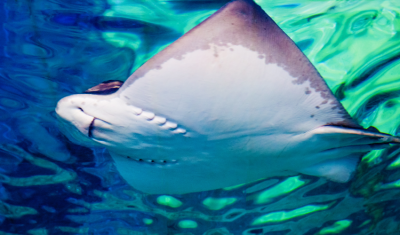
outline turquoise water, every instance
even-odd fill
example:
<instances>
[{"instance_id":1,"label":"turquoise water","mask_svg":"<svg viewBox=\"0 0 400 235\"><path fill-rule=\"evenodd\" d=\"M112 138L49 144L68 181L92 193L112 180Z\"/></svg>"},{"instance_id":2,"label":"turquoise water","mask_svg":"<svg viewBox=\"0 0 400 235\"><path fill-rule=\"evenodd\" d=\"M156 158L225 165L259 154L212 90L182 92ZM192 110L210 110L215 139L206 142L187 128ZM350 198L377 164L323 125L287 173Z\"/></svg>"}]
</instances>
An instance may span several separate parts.
<instances>
[{"instance_id":1,"label":"turquoise water","mask_svg":"<svg viewBox=\"0 0 400 235\"><path fill-rule=\"evenodd\" d=\"M398 234L400 230L400 188L400 150L396 145L386 150L373 151L364 157L354 180L347 184L340 184L305 175L267 179L252 183L218 190L182 195L145 195L128 186L116 170L108 153L103 148L89 149L72 143L59 132L54 110L57 100L68 95L79 93L103 81L112 79L124 80L139 66L152 56L213 13L228 1L154 1L146 0L125 1L55 0L21 1L7 0L0 3L0 110L0 234L204 234L208 235L227 234L313 235L322 234ZM366 128L373 126L384 132L398 136L400 122L400 40L400 2L396 0L388 1L258 1L257 2L302 49L352 116Z\"/></svg>"}]
</instances>

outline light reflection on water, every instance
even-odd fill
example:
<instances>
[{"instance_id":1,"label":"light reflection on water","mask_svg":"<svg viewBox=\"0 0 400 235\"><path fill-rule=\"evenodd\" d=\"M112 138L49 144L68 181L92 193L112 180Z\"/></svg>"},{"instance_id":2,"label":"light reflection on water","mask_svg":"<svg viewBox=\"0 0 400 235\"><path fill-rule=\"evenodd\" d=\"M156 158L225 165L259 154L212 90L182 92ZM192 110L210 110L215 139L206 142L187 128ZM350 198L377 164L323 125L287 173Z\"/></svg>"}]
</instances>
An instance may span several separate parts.
<instances>
[{"instance_id":1,"label":"light reflection on water","mask_svg":"<svg viewBox=\"0 0 400 235\"><path fill-rule=\"evenodd\" d=\"M0 67L0 144L0 231L10 234L247 234L395 234L399 229L398 217L400 177L398 148L372 152L365 157L354 182L347 184L338 184L308 176L270 179L245 185L212 191L182 195L144 195L128 186L116 171L108 154L102 149L90 149L73 144L59 132L54 113L56 102L67 95L79 93L103 81L113 79L124 80L139 66L156 53L210 15L227 1L137 1L113 0L107 1L83 0L9 1L0 3L0 19L4 22L0 35L1 48ZM365 127L374 126L385 133L398 134L400 113L399 64L400 45L398 41L400 2L393 1L274 1L256 0L306 54L350 113Z\"/></svg>"}]
</instances>

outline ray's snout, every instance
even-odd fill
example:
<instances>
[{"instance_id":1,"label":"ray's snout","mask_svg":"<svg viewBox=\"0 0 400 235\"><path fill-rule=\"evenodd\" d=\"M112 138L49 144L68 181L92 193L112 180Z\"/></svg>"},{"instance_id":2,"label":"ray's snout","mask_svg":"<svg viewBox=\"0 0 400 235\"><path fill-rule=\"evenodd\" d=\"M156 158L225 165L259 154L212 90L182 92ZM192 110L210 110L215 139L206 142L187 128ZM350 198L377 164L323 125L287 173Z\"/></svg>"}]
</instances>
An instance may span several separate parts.
<instances>
[{"instance_id":1,"label":"ray's snout","mask_svg":"<svg viewBox=\"0 0 400 235\"><path fill-rule=\"evenodd\" d=\"M89 131L92 123L95 118L87 114L86 114L83 107L85 103L84 99L78 95L74 95L61 99L58 103L56 108L56 112L60 120L70 128L75 128L82 134L87 137L89 136Z\"/></svg>"}]
</instances>

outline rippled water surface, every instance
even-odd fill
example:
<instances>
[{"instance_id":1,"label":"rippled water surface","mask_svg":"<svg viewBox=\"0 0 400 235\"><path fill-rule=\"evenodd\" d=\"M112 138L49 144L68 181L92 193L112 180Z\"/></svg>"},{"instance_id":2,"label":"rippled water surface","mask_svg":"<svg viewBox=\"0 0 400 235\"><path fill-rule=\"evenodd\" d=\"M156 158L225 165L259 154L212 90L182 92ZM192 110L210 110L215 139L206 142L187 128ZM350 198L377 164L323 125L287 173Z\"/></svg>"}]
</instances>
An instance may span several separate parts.
<instances>
[{"instance_id":1,"label":"rippled water surface","mask_svg":"<svg viewBox=\"0 0 400 235\"><path fill-rule=\"evenodd\" d=\"M73 144L59 132L54 110L57 101L63 97L83 91L103 81L113 79L124 80L145 61L210 15L228 1L224 0L205 1L97 0L0 0L0 145L0 234L201 234L210 235L243 234L294 235L305 234L400 234L400 167L399 148L394 146L386 150L373 151L364 157L354 180L347 184L340 184L309 176L302 175L286 178L275 178L224 189L183 195L145 195L128 186L116 170L108 153L103 149L90 149ZM297 44L309 58L351 115L366 128L373 126L384 132L396 135L400 130L400 1L328 1L258 0L257 2Z\"/></svg>"}]
</instances>

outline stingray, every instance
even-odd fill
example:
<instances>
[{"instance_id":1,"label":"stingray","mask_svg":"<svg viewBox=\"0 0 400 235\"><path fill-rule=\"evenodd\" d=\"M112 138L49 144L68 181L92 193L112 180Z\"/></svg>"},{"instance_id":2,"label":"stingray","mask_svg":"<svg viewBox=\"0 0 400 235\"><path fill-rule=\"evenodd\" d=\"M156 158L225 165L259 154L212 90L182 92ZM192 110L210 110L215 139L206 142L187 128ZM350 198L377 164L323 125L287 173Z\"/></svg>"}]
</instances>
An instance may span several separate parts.
<instances>
[{"instance_id":1,"label":"stingray","mask_svg":"<svg viewBox=\"0 0 400 235\"><path fill-rule=\"evenodd\" d=\"M106 82L90 89L84 94L68 96L59 101L56 110L65 134L76 142L88 146L101 146L108 149L120 174L131 186L143 192L153 194L179 194L210 190L251 182L264 178L303 174L326 178L333 181L344 183L350 181L362 156L372 150L387 148L392 143L400 143L399 138L363 128L353 120L332 93L315 68L295 44L254 1L236 0L229 3L138 68L124 83L116 81Z\"/></svg>"}]
</instances>

